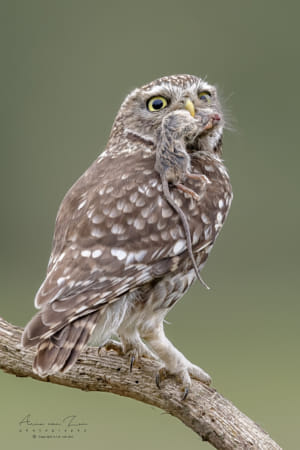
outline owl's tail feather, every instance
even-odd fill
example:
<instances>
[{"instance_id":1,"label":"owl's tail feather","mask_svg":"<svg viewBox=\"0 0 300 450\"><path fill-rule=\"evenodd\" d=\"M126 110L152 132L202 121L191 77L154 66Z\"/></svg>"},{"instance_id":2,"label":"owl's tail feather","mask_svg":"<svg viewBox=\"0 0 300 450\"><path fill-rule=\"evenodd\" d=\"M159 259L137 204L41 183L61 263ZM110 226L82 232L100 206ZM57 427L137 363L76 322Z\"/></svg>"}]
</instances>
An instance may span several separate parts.
<instances>
[{"instance_id":1,"label":"owl's tail feather","mask_svg":"<svg viewBox=\"0 0 300 450\"><path fill-rule=\"evenodd\" d=\"M43 377L60 371L65 373L73 366L81 352L87 343L96 325L99 311L97 311L72 322L54 334L49 338L44 340L39 344L33 366L34 372Z\"/></svg>"}]
</instances>

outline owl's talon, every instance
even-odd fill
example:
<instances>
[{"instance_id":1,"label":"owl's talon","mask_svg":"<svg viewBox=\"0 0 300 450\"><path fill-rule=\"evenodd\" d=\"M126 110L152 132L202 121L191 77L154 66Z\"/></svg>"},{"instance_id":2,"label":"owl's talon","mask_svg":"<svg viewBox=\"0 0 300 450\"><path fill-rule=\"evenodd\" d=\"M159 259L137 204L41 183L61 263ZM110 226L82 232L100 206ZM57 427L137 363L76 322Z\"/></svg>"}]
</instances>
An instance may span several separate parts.
<instances>
[{"instance_id":1,"label":"owl's talon","mask_svg":"<svg viewBox=\"0 0 300 450\"><path fill-rule=\"evenodd\" d=\"M160 384L160 378L159 373L157 373L155 379L157 388L160 389L161 389Z\"/></svg>"},{"instance_id":2,"label":"owl's talon","mask_svg":"<svg viewBox=\"0 0 300 450\"><path fill-rule=\"evenodd\" d=\"M135 359L135 355L134 352L131 356L130 361L130 372L132 372L132 370L136 357Z\"/></svg>"},{"instance_id":3,"label":"owl's talon","mask_svg":"<svg viewBox=\"0 0 300 450\"><path fill-rule=\"evenodd\" d=\"M125 350L123 354L129 358L130 363L129 367L129 371L132 372L134 365L139 361L141 357L156 359L156 357L145 345L140 343L130 347L127 342L123 347Z\"/></svg>"},{"instance_id":4,"label":"owl's talon","mask_svg":"<svg viewBox=\"0 0 300 450\"><path fill-rule=\"evenodd\" d=\"M187 397L189 392L189 388L187 386L184 390L184 393L182 398L183 402Z\"/></svg>"},{"instance_id":5,"label":"owl's talon","mask_svg":"<svg viewBox=\"0 0 300 450\"><path fill-rule=\"evenodd\" d=\"M168 375L166 370L165 367L162 367L157 373L155 379L156 383L156 387L157 385L158 389L161 389L161 387L160 385L163 380L167 378Z\"/></svg>"}]
</instances>

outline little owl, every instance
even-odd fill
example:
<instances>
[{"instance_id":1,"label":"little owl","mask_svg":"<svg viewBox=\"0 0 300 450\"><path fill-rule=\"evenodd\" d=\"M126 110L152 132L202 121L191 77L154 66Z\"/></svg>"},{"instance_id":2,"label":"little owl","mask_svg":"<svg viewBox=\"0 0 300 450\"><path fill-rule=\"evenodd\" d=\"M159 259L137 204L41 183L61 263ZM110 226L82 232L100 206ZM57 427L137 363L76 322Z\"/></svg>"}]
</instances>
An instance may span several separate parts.
<instances>
[{"instance_id":1,"label":"little owl","mask_svg":"<svg viewBox=\"0 0 300 450\"><path fill-rule=\"evenodd\" d=\"M63 199L57 215L52 250L45 279L36 295L35 305L39 310L27 325L22 336L23 347L37 346L33 370L42 377L60 371L65 372L71 368L87 344L92 342L130 357L131 365L142 356L159 360L161 367L155 378L158 386L162 377L171 374L177 376L186 397L191 381L191 376L207 384L212 380L208 374L185 358L166 337L164 331L164 320L167 313L186 292L197 278L205 285L200 273L226 218L232 199L232 192L228 174L221 158L224 121L215 87L195 76L187 75L176 75L161 78L131 92L124 101L117 115L105 150L71 188ZM119 340L110 340L117 336Z\"/></svg>"}]
</instances>

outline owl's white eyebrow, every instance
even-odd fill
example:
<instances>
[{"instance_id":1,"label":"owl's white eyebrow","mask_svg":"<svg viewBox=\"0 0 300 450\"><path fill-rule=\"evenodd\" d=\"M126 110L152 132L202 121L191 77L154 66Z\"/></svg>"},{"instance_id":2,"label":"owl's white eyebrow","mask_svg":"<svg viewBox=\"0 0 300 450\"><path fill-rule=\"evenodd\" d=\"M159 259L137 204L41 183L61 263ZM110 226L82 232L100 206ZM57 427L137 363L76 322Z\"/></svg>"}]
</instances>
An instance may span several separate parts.
<instances>
[{"instance_id":1,"label":"owl's white eyebrow","mask_svg":"<svg viewBox=\"0 0 300 450\"><path fill-rule=\"evenodd\" d=\"M159 95L167 97L170 97L170 91L167 89L162 85L162 86L153 87L151 90L147 91L145 91L145 95L146 99L150 99L151 97Z\"/></svg>"},{"instance_id":2,"label":"owl's white eyebrow","mask_svg":"<svg viewBox=\"0 0 300 450\"><path fill-rule=\"evenodd\" d=\"M151 89L145 91L146 96L146 100L151 98L151 97L159 95L167 97L167 98L171 96L172 94L176 96L181 96L183 92L183 88L176 86L166 86L162 85L152 87ZM199 83L191 84L192 85L186 89L190 90L189 89L197 91L201 90L204 91L209 91L213 96L214 92L214 87L202 80L199 80Z\"/></svg>"},{"instance_id":3,"label":"owl's white eyebrow","mask_svg":"<svg viewBox=\"0 0 300 450\"><path fill-rule=\"evenodd\" d=\"M214 93L214 88L210 85L204 81L202 79L198 86L198 90L208 91L209 92L213 95Z\"/></svg>"}]
</instances>

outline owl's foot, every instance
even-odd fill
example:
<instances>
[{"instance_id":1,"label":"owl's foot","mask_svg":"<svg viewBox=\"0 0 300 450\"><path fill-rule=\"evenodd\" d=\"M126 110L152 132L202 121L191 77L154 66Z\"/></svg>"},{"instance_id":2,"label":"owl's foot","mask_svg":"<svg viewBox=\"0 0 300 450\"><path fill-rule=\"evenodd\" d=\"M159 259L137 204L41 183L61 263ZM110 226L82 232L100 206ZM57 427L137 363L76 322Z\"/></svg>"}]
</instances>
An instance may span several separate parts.
<instances>
[{"instance_id":1,"label":"owl's foot","mask_svg":"<svg viewBox=\"0 0 300 450\"><path fill-rule=\"evenodd\" d=\"M141 340L132 342L123 340L123 345L124 355L128 357L130 361L130 372L132 372L133 366L138 363L141 357L152 359L157 359L156 355L154 355Z\"/></svg>"},{"instance_id":2,"label":"owl's foot","mask_svg":"<svg viewBox=\"0 0 300 450\"><path fill-rule=\"evenodd\" d=\"M109 339L111 340L106 341L103 345L98 348L98 354L99 356L103 356L105 350L106 352L112 350L116 352L119 356L124 356L124 353L122 344L120 342L113 340Z\"/></svg>"},{"instance_id":3,"label":"owl's foot","mask_svg":"<svg viewBox=\"0 0 300 450\"><path fill-rule=\"evenodd\" d=\"M170 376L175 378L179 385L180 383L183 393L182 400L185 400L190 390L191 382L191 377L196 379L208 385L211 383L211 378L204 370L197 366L191 363L189 363L186 367L176 372L171 371L164 367L161 368L156 375L156 384L159 389L161 389L161 382L166 379Z\"/></svg>"},{"instance_id":4,"label":"owl's foot","mask_svg":"<svg viewBox=\"0 0 300 450\"><path fill-rule=\"evenodd\" d=\"M109 340L103 345L98 349L98 355L103 357L104 352L112 350L120 356L125 356L129 358L130 364L130 373L134 365L134 364L138 362L141 357L157 359L156 355L153 354L141 340L132 342L124 339L120 336L122 343L114 340Z\"/></svg>"},{"instance_id":5,"label":"owl's foot","mask_svg":"<svg viewBox=\"0 0 300 450\"><path fill-rule=\"evenodd\" d=\"M191 377L200 381L207 385L210 385L212 380L209 374L207 374L204 370L197 366L189 362L188 369L188 371Z\"/></svg>"},{"instance_id":6,"label":"owl's foot","mask_svg":"<svg viewBox=\"0 0 300 450\"><path fill-rule=\"evenodd\" d=\"M183 399L187 398L191 383L191 377L196 379L208 385L211 383L211 378L204 370L188 361L183 354L177 350L164 334L163 326L162 322L159 327L155 329L149 334L144 336L144 338L158 356L162 362L162 366L157 375L156 376L156 383L159 389L162 380L169 376L172 376L176 378L180 384L184 393L183 395Z\"/></svg>"},{"instance_id":7,"label":"owl's foot","mask_svg":"<svg viewBox=\"0 0 300 450\"><path fill-rule=\"evenodd\" d=\"M189 374L188 371L182 371L178 372L175 374L168 371L167 371L165 367L162 367L158 372L155 377L156 385L160 390L161 388L161 382L169 377L174 377L178 384L180 384L183 392L182 400L185 400L189 392L191 383L191 379Z\"/></svg>"}]
</instances>

